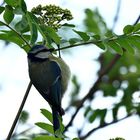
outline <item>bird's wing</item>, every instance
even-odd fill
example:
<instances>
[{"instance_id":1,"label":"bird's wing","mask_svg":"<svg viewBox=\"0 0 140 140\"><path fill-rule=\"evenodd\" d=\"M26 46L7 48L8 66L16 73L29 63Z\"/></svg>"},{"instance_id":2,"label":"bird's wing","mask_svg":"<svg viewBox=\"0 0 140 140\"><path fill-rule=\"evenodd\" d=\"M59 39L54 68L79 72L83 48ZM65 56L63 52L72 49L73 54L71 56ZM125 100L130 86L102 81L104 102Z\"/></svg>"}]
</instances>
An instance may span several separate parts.
<instances>
[{"instance_id":1,"label":"bird's wing","mask_svg":"<svg viewBox=\"0 0 140 140\"><path fill-rule=\"evenodd\" d=\"M57 110L61 110L61 96L62 92L61 87L61 70L58 64L54 61L47 60L41 63L37 63L31 66L29 70L30 78L32 82L35 87L44 98L49 104L58 108Z\"/></svg>"}]
</instances>

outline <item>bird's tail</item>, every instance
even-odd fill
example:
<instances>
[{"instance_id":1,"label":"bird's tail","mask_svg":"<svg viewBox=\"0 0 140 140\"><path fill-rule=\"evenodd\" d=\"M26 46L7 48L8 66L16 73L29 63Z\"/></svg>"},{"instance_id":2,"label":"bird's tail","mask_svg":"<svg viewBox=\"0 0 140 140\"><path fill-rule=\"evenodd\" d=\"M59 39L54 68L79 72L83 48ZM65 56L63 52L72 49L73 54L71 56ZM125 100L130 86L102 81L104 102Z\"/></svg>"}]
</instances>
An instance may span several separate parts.
<instances>
[{"instance_id":1,"label":"bird's tail","mask_svg":"<svg viewBox=\"0 0 140 140\"><path fill-rule=\"evenodd\" d=\"M54 132L60 128L59 115L59 114L56 108L54 107L52 107L52 111L53 119L53 124Z\"/></svg>"}]
</instances>

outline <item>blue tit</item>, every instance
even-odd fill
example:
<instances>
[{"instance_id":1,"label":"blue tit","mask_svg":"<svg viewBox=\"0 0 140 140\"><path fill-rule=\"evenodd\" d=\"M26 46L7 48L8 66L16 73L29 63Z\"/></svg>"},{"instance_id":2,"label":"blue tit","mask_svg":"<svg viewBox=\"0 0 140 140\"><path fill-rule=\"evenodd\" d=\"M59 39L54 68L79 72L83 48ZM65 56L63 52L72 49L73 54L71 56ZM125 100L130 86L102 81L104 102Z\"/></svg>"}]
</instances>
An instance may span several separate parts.
<instances>
[{"instance_id":1,"label":"blue tit","mask_svg":"<svg viewBox=\"0 0 140 140\"><path fill-rule=\"evenodd\" d=\"M51 106L52 110L53 120L53 124L54 132L60 128L59 118L59 114L60 116L64 115L64 111L62 107L61 108L61 103L62 97L66 90L68 85L68 83L70 76L70 70L68 66L61 58L57 57L56 57L50 52L48 48L42 45L34 45L28 53L28 58L29 76L32 83L38 91L49 104Z\"/></svg>"}]
</instances>

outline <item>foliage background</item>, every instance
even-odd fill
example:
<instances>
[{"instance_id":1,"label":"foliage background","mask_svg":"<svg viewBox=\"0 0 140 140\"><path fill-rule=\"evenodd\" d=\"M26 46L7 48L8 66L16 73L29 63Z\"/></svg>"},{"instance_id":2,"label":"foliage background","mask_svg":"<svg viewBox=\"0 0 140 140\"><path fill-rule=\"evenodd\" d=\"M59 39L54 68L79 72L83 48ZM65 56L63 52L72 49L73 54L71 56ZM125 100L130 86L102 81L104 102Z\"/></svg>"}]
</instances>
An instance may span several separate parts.
<instances>
[{"instance_id":1,"label":"foliage background","mask_svg":"<svg viewBox=\"0 0 140 140\"><path fill-rule=\"evenodd\" d=\"M2 110L1 121L5 123L0 130L4 132L2 137L5 137L8 129L13 119L24 92L28 83L28 79L26 58L26 54L21 49L14 45L8 45L7 48L2 48L5 44L1 42L1 64L5 69L1 69L1 106L0 110ZM99 68L98 62L94 60L99 56L99 52L103 52L100 49L94 46L84 46L86 47L81 47L70 49L70 52L65 51L63 57L67 62L70 66L72 71L78 78L78 80L81 86L79 97L83 97L96 79L97 75L96 73ZM111 137L122 136L128 140L133 138L133 139L137 140L136 136L136 131L132 131L138 124L137 117L133 117L120 123L123 125L116 124L116 127L110 125L110 128L104 129L96 133L94 137L98 137L94 139L102 139L100 140L108 139ZM114 32L121 34L124 26L128 24L133 24L137 18L139 14L138 1L131 1L127 2L122 0L121 11L119 15L119 19ZM18 128L18 131L24 130L24 129L29 127L31 123L32 124L45 118L41 115L39 109L42 108L46 108L46 102L39 96L37 92L32 91L28 99L25 109L30 113L29 126L23 126L26 128ZM89 0L87 7L93 8L97 5L107 24L111 28L113 24L113 19L116 11L117 1L111 2L105 1L109 3L105 6L103 2L99 2L95 1L93 3ZM84 1L84 6L80 6L79 2L68 2L64 1L62 2L58 1L63 5L71 10L74 16L73 22L78 25L81 25L77 27L81 30L83 29L81 22L84 17L84 13L81 12L85 5ZM98 99L93 106L100 107L107 106L110 101L111 103L113 98L108 98L107 100L103 101L102 97L98 95ZM68 114L64 118L64 123L67 123L71 113L74 111L73 107ZM67 105L67 101L69 101L69 95L70 89L67 94L63 103L66 108ZM75 125L79 127L83 124L78 119L74 121ZM71 137L75 137L76 135L77 129L75 128L71 131L75 131L72 133L70 133ZM119 117L123 117L126 113L122 107L120 115L123 115ZM31 4L27 2L27 6L28 5L32 7L35 3ZM78 116L80 117L82 122L82 111ZM122 135L122 129L126 131ZM115 134L110 132L111 130L115 131ZM79 20L79 13L81 16L81 20ZM79 10L76 9L77 5L79 6ZM88 129L93 128L93 126L88 127ZM132 123L134 124L134 128L132 127ZM92 77L86 74L93 75ZM59 2L55 1L55 4ZM126 9L130 10L126 12ZM133 65L135 61L132 61ZM125 123L125 129L123 127ZM129 134L131 133L131 136L127 135ZM9 114L10 116L11 119L9 119ZM128 14L130 16L128 19ZM82 68L84 64L84 69ZM37 4L40 3L40 0ZM130 58L130 55L127 57ZM112 58L108 58L109 60ZM85 69L85 65L87 66ZM121 128L121 132L119 131Z\"/></svg>"}]
</instances>

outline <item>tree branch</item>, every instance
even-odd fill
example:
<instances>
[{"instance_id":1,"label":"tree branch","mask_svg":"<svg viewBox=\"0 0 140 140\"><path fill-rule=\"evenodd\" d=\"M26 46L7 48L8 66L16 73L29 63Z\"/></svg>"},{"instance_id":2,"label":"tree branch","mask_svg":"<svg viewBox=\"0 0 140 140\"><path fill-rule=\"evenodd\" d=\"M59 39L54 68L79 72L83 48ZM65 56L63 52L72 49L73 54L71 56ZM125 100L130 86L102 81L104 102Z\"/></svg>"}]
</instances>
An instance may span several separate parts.
<instances>
[{"instance_id":1,"label":"tree branch","mask_svg":"<svg viewBox=\"0 0 140 140\"><path fill-rule=\"evenodd\" d=\"M31 48L30 44L28 43L24 37L15 30L10 26L7 24L1 21L0 22L1 24L7 27L17 34L26 44L27 45Z\"/></svg>"},{"instance_id":2,"label":"tree branch","mask_svg":"<svg viewBox=\"0 0 140 140\"><path fill-rule=\"evenodd\" d=\"M113 31L115 27L119 17L119 15L121 4L121 0L118 0L117 8L116 12L113 23L112 27L112 31Z\"/></svg>"},{"instance_id":3,"label":"tree branch","mask_svg":"<svg viewBox=\"0 0 140 140\"><path fill-rule=\"evenodd\" d=\"M17 114L14 120L8 135L6 139L6 140L10 140L12 136L14 130L18 120L19 120L19 118L24 106L28 96L32 85L31 81L28 86L22 101L17 113Z\"/></svg>"},{"instance_id":4,"label":"tree branch","mask_svg":"<svg viewBox=\"0 0 140 140\"><path fill-rule=\"evenodd\" d=\"M115 120L109 123L105 123L95 128L94 128L88 132L88 133L83 136L82 136L78 139L83 140L84 140L94 132L97 130L105 127L119 122L123 120L128 118L128 117L132 116L132 113L129 114L123 118L119 119L120 120Z\"/></svg>"},{"instance_id":5,"label":"tree branch","mask_svg":"<svg viewBox=\"0 0 140 140\"><path fill-rule=\"evenodd\" d=\"M102 77L110 71L119 59L121 56L118 54L116 54L112 60L108 65L109 66L105 66L107 67L101 71L98 78L94 84L89 91L87 95L86 93L86 96L82 99L77 107L76 111L75 112L72 116L70 121L65 128L65 131L67 131L67 130L72 124L74 119L81 108L86 100L89 99L91 99L94 94L98 89L98 86L101 81Z\"/></svg>"},{"instance_id":6,"label":"tree branch","mask_svg":"<svg viewBox=\"0 0 140 140\"><path fill-rule=\"evenodd\" d=\"M135 25L139 22L140 18L140 14L136 20L133 25Z\"/></svg>"}]
</instances>

